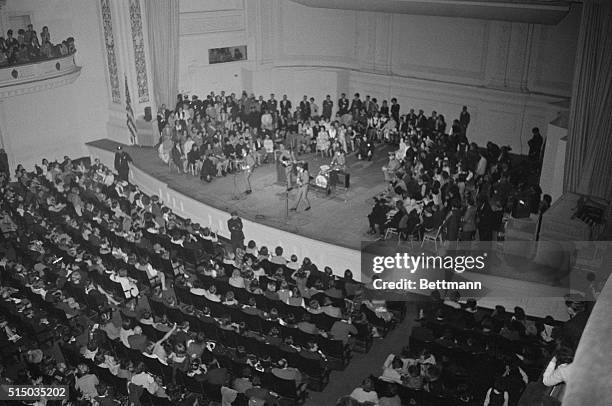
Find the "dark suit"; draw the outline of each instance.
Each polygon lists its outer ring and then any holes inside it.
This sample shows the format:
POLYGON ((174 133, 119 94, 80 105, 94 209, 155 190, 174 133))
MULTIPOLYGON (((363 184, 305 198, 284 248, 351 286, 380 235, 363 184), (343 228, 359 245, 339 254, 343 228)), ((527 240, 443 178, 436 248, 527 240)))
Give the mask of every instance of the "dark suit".
POLYGON ((269 99, 267 103, 267 107, 270 112, 275 112, 277 111, 278 103, 276 99, 269 99))
POLYGON ((118 179, 121 181, 128 181, 129 171, 129 163, 133 161, 130 156, 124 151, 118 151, 115 155, 114 165, 115 169, 118 173, 118 179))
POLYGON ((310 118, 311 114, 311 107, 309 102, 304 100, 300 102, 300 118, 303 120, 310 118))
POLYGON ((145 335, 141 334, 137 334, 128 337, 128 343, 130 344, 130 348, 135 349, 143 353, 146 349, 148 341, 148 339, 145 335))
POLYGON ((231 243, 234 250, 238 248, 242 248, 245 236, 244 237, 242 220, 238 217, 236 218, 230 218, 227 223, 228 224, 228 228, 231 234, 231 243))
POLYGON ((291 101, 287 100, 282 100, 280 103, 280 109, 281 115, 282 117, 286 117, 290 115, 290 111, 292 107, 291 101))
POLYGON ((468 126, 470 122, 470 113, 466 111, 462 111, 460 115, 459 121, 461 128, 463 131, 464 132, 466 131, 468 126))
POLYGON ((322 115, 324 118, 331 119, 332 112, 333 108, 333 101, 329 100, 324 100, 322 104, 322 115))
POLYGON ((349 100, 346 98, 340 98, 338 101, 338 112, 341 116, 347 114, 349 111, 349 100))
POLYGON ((478 227, 479 237, 480 241, 492 241, 493 234, 493 230, 495 225, 495 215, 488 201, 483 202, 478 210, 478 219, 479 217, 478 227))
POLYGON ((396 104, 392 104, 390 109, 391 115, 391 117, 393 117, 395 121, 399 123, 399 120, 400 106, 397 102, 396 104))
POLYGON ((353 116, 356 116, 359 111, 361 111, 362 107, 362 101, 359 99, 353 99, 351 105, 350 109, 353 116))

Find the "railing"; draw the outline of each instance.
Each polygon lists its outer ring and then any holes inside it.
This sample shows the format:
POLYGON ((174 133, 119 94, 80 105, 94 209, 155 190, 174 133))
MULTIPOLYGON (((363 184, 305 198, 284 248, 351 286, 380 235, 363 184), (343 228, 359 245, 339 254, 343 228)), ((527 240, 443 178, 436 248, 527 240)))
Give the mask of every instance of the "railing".
POLYGON ((33 62, 26 64, 13 65, 0 68, 0 98, 10 97, 22 94, 36 92, 72 83, 80 74, 81 67, 77 66, 75 60, 75 53, 65 56, 33 62))

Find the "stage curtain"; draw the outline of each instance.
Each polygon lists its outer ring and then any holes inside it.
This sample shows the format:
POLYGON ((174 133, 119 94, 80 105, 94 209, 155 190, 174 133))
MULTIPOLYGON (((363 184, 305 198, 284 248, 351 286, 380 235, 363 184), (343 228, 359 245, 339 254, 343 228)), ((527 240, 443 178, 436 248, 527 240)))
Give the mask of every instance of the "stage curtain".
POLYGON ((179 58, 179 0, 146 0, 144 3, 146 8, 148 37, 153 76, 154 97, 157 105, 166 104, 168 108, 173 109, 175 97, 178 92, 179 58))
POLYGON ((596 196, 610 200, 612 195, 612 122, 612 50, 612 2, 588 0, 583 3, 581 24, 577 50, 568 133, 569 135, 564 178, 564 191, 596 196))

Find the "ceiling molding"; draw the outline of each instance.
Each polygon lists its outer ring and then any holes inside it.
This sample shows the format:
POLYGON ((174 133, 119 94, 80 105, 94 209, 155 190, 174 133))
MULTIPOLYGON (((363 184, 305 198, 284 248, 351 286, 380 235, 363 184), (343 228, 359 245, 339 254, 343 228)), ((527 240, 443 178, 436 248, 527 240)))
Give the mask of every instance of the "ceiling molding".
POLYGON ((467 18, 508 21, 537 24, 556 25, 566 16, 570 9, 570 2, 559 0, 537 1, 527 0, 427 0, 297 0, 291 0, 297 3, 310 7, 366 11, 377 12, 467 18))

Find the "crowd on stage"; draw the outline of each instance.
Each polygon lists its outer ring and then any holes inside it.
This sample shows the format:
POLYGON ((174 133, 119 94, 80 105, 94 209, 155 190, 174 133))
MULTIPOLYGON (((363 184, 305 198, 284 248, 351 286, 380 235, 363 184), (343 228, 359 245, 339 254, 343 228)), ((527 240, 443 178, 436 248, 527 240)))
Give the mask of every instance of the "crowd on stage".
POLYGON ((447 241, 470 241, 476 238, 482 241, 491 241, 503 232, 504 217, 517 210, 523 210, 522 217, 528 217, 531 213, 540 215, 551 205, 551 197, 542 193, 539 184, 539 173, 543 140, 538 128, 533 128, 528 157, 512 156, 510 147, 488 142, 484 147, 468 141, 470 116, 465 106, 449 130, 435 110, 430 117, 424 116, 421 110, 417 115, 412 111, 403 118, 399 133, 399 148, 389 154, 389 162, 382 168, 388 187, 385 192, 376 197, 372 211, 368 217, 370 234, 378 234, 383 238, 388 230, 404 238, 421 238, 424 232, 434 232, 440 229, 441 237, 447 241))
POLYGON ((57 44, 51 43, 51 36, 48 27, 44 25, 40 35, 34 30, 32 24, 28 24, 27 28, 17 30, 16 36, 12 28, 7 31, 6 37, 0 37, 0 67, 29 63, 68 55, 76 52, 74 37, 70 37, 57 44))
MULTIPOLYGON (((367 95, 363 99, 356 93, 351 101, 343 93, 335 106, 329 94, 319 105, 315 98, 306 96, 299 103, 288 100, 285 94, 279 101, 273 93, 266 101, 263 96, 248 95, 245 91, 240 97, 233 93, 228 95, 222 91, 219 95, 213 92, 202 99, 196 96, 179 95, 173 111, 164 106, 160 107, 157 117, 161 137, 158 147, 159 156, 163 161, 179 171, 196 175, 208 180, 238 170, 248 156, 255 166, 272 160, 282 144, 296 156, 307 153, 319 153, 323 156, 342 160, 347 153, 355 153, 359 159, 372 160, 376 144, 384 141, 397 143, 403 122, 396 98, 392 99, 390 106, 385 99, 379 106, 378 100, 367 95)), ((444 118, 440 116, 440 125, 444 124, 444 118)))
POLYGON ((5 384, 67 385, 67 400, 73 405, 115 405, 141 401, 146 404, 196 405, 215 401, 227 404, 273 404, 282 398, 304 399, 306 389, 319 390, 328 383, 330 370, 345 368, 356 345, 368 350, 373 337, 385 335, 402 317, 403 306, 370 301, 349 270, 340 278, 331 269, 283 251, 282 246, 269 249, 251 240, 245 244, 241 218, 234 214, 228 221, 232 244, 219 241, 215 231, 179 217, 156 196, 149 196, 124 179, 129 156, 119 149, 115 161, 117 173, 96 160, 90 163, 85 159, 50 162, 45 159, 30 172, 19 164, 11 181, 5 172, 0 183, 0 334, 1 352, 0 383, 5 384))

